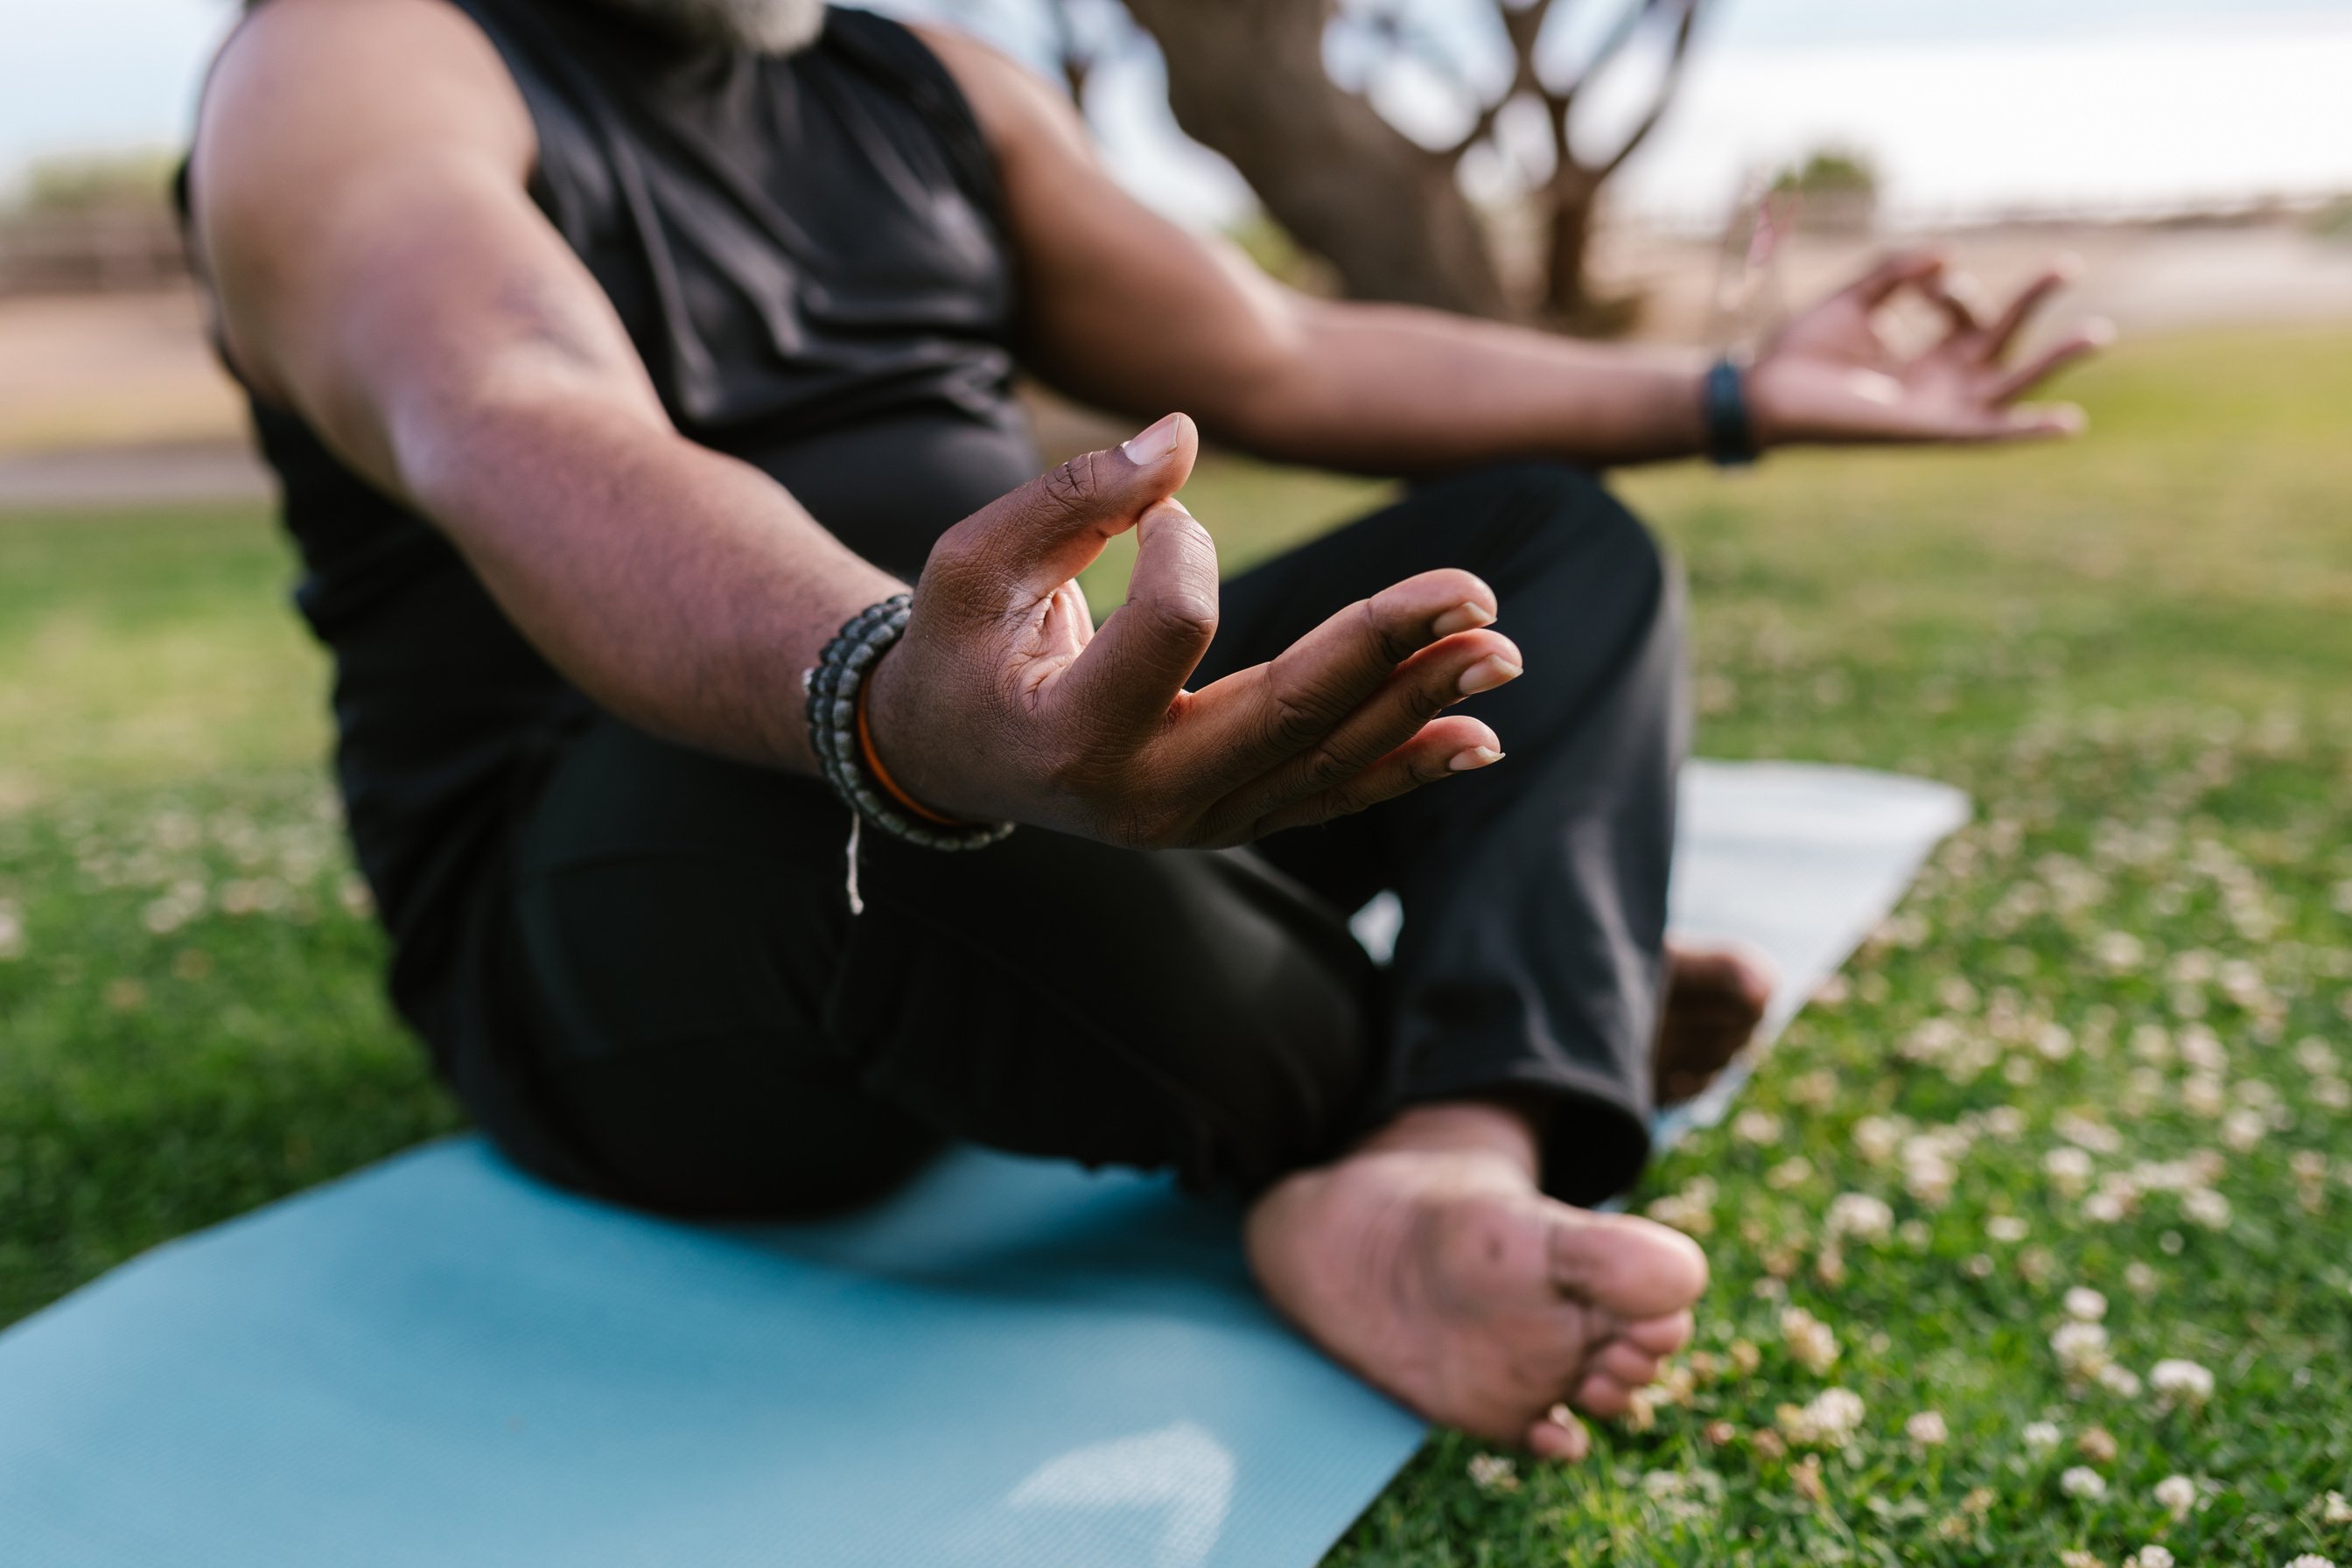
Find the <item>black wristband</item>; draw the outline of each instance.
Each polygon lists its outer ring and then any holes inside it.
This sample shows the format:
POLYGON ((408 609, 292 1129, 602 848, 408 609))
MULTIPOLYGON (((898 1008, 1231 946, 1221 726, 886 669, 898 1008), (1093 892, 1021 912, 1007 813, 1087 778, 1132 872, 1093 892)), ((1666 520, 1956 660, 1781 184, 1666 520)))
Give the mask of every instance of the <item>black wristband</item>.
POLYGON ((978 849, 997 842, 1013 831, 1012 822, 947 825, 920 821, 888 797, 866 768, 857 731, 859 686, 878 658, 902 636, 910 613, 911 595, 900 593, 855 615, 824 647, 815 665, 803 674, 810 741, 828 784, 856 816, 901 839, 938 850, 978 849))
POLYGON ((1718 359, 1708 370, 1703 383, 1703 410, 1706 458, 1718 466, 1742 466, 1754 463, 1759 455, 1746 395, 1744 367, 1727 356, 1718 359))

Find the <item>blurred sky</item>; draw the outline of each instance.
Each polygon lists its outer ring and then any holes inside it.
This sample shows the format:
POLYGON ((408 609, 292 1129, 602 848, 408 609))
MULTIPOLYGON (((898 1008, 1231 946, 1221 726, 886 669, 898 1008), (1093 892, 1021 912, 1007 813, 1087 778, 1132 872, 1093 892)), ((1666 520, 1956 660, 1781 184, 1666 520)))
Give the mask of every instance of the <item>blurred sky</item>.
MULTIPOLYGON (((1912 216, 1969 216, 2014 205, 2170 203, 2352 189, 2352 0, 1728 0, 1671 120, 1625 174, 1620 197, 1634 209, 1704 222, 1719 212, 1745 174, 1832 142, 1868 151, 1887 176, 1891 203, 1912 216)), ((174 142, 184 136, 203 62, 234 15, 233 0, 0 0, 0 187, 40 153, 174 142)), ((1175 146, 1150 60, 1110 70, 1096 111, 1122 174, 1159 206, 1201 222, 1229 216, 1241 198, 1229 171, 1175 146)), ((877 7, 965 19, 1017 51, 1036 54, 1041 41, 1019 21, 1024 0, 882 0, 877 7)), ((1383 85, 1382 107, 1434 139, 1460 110, 1440 89, 1408 77, 1383 85)), ((1475 15, 1465 0, 1433 0, 1437 16, 1475 15)), ((1614 7, 1585 0, 1595 16, 1614 7)))

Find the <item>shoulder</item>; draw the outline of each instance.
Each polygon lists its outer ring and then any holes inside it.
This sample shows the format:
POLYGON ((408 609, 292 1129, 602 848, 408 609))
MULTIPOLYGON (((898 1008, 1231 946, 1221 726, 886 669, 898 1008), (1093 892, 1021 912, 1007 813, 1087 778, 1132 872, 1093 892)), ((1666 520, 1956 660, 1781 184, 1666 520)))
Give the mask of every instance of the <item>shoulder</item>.
POLYGON ((196 187, 269 184, 376 147, 467 145, 527 170, 533 149, 530 114, 494 46, 465 12, 444 0, 269 0, 253 8, 225 42, 205 84, 191 166, 196 187))
POLYGON ((929 24, 908 24, 908 29, 932 51, 963 93, 992 151, 1003 162, 1039 156, 1087 154, 1090 142, 1082 119, 1066 93, 1036 72, 1001 51, 962 32, 929 24))
POLYGON ((206 82, 186 172, 190 237, 200 276, 214 297, 224 349, 257 393, 284 402, 284 394, 251 336, 258 302, 283 302, 298 294, 322 258, 376 245, 395 217, 469 182, 522 187, 537 154, 530 115, 493 46, 460 10, 442 0, 268 0, 246 16, 223 47, 206 82))

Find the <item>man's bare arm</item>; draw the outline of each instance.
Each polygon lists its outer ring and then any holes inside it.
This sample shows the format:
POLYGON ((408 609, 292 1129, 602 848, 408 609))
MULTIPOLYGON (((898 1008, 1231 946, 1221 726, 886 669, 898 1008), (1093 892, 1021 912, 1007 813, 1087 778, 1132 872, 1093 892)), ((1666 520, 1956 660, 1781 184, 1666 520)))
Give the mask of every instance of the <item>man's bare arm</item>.
MULTIPOLYGON (((1703 354, 1667 349, 1595 344, 1416 308, 1317 300, 1274 283, 1226 245, 1184 232, 1124 193, 1097 160, 1083 124, 1060 92, 992 50, 947 30, 923 33, 966 90, 995 151, 1024 275, 1034 366, 1086 401, 1130 412, 1169 402, 1192 409, 1212 435, 1277 459, 1405 475, 1527 456, 1610 466, 1692 455, 1704 449, 1703 354)), ((1750 374, 1749 404, 1762 441, 1990 440, 2071 430, 2073 415, 2013 403, 2058 365, 2102 342, 2096 331, 2074 335, 2020 368, 1998 363, 2026 319, 2021 310, 1975 320, 1928 259, 1903 258, 1801 318, 1750 374), (1953 334, 1928 355, 1895 361, 1872 331, 1871 314, 1896 288, 1917 287, 1956 316, 1953 334)), ((2027 292, 2028 308, 2049 291, 2046 279, 2027 292)))
POLYGON ((840 545, 782 489, 755 470, 688 442, 673 429, 610 303, 525 195, 536 147, 527 110, 487 39, 454 7, 409 0, 276 0, 251 17, 226 49, 208 93, 192 171, 199 234, 233 358, 260 396, 299 411, 356 470, 437 521, 525 635, 578 683, 615 712, 671 737, 760 761, 812 768, 795 676, 845 616, 902 586, 840 545))
MULTIPOLYGON (((671 426, 609 302, 525 194, 535 149, 528 116, 493 49, 457 9, 432 0, 272 0, 231 40, 209 89, 193 172, 199 232, 231 355, 259 396, 299 412, 356 469, 437 523, 531 643, 593 697, 643 727, 712 751, 808 770, 799 674, 844 619, 902 585, 842 546, 766 475, 687 441, 671 426)), ((1464 572, 1427 572, 1343 610, 1276 658, 1191 692, 1184 686, 1216 627, 1217 571, 1209 538, 1173 499, 1197 448, 1191 421, 1177 414, 1119 450, 1088 454, 999 500, 949 531, 929 555, 904 639, 872 671, 871 730, 893 773, 943 811, 1038 824, 1137 847, 1228 844, 1351 811, 1500 757, 1493 731, 1448 707, 1519 673, 1488 587, 1464 572), (1072 577, 1129 528, 1141 540, 1129 600, 1097 632, 1072 577)))

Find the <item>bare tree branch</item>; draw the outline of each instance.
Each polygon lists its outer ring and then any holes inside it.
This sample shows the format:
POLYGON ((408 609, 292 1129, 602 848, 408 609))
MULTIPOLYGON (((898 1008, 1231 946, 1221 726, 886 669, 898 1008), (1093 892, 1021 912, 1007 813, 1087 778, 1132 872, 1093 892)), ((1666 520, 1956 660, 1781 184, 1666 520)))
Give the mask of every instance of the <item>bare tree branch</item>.
POLYGON ((1068 0, 1047 0, 1047 10, 1055 30, 1056 57, 1072 97, 1083 111, 1085 104, 1085 88, 1094 62, 1091 54, 1082 47, 1068 0))
MULTIPOLYGON (((1547 27, 1569 10, 1563 0, 1487 0, 1510 50, 1508 87, 1492 98, 1467 90, 1479 73, 1444 30, 1416 27, 1412 0, 1358 0, 1341 16, 1341 0, 1123 0, 1129 13, 1159 40, 1168 65, 1171 107, 1181 126, 1232 160, 1274 216, 1302 246, 1328 260, 1355 296, 1409 300, 1496 318, 1539 319, 1572 331, 1617 331, 1631 319, 1631 300, 1596 297, 1585 269, 1602 187, 1662 121, 1682 81, 1704 0, 1602 0, 1609 28, 1563 86, 1547 83, 1538 58, 1547 27), (1499 246, 1511 239, 1474 206, 1460 177, 1461 162, 1474 147, 1496 145, 1511 106, 1524 97, 1542 104, 1555 163, 1550 175, 1520 194, 1542 237, 1541 295, 1523 300, 1509 285, 1499 246), (1466 133, 1431 152, 1383 120, 1365 96, 1339 87, 1324 67, 1327 35, 1335 22, 1364 47, 1372 70, 1407 60, 1465 89, 1472 111, 1466 133), (1584 88, 1620 59, 1636 39, 1669 50, 1643 113, 1603 161, 1579 161, 1569 140, 1573 104, 1584 88)), ((1090 0, 1049 0, 1076 9, 1090 0)))
POLYGON ((1457 163, 1472 148, 1492 137, 1502 111, 1523 92, 1532 92, 1542 98, 1548 96, 1536 67, 1536 45, 1555 0, 1534 0, 1534 4, 1517 11, 1499 6, 1501 21, 1513 52, 1512 79, 1494 100, 1482 106, 1469 132, 1444 153, 1448 160, 1457 163))
POLYGON ((1612 61, 1640 31, 1641 25, 1665 5, 1678 0, 1632 0, 1574 77, 1561 88, 1548 89, 1548 97, 1555 100, 1563 111, 1574 100, 1580 91, 1612 61))
POLYGON ((1670 55, 1647 111, 1613 154, 1600 164, 1598 174, 1604 179, 1614 174, 1655 128, 1675 96, 1686 65, 1702 0, 1675 0, 1681 10, 1671 44, 1670 55))

